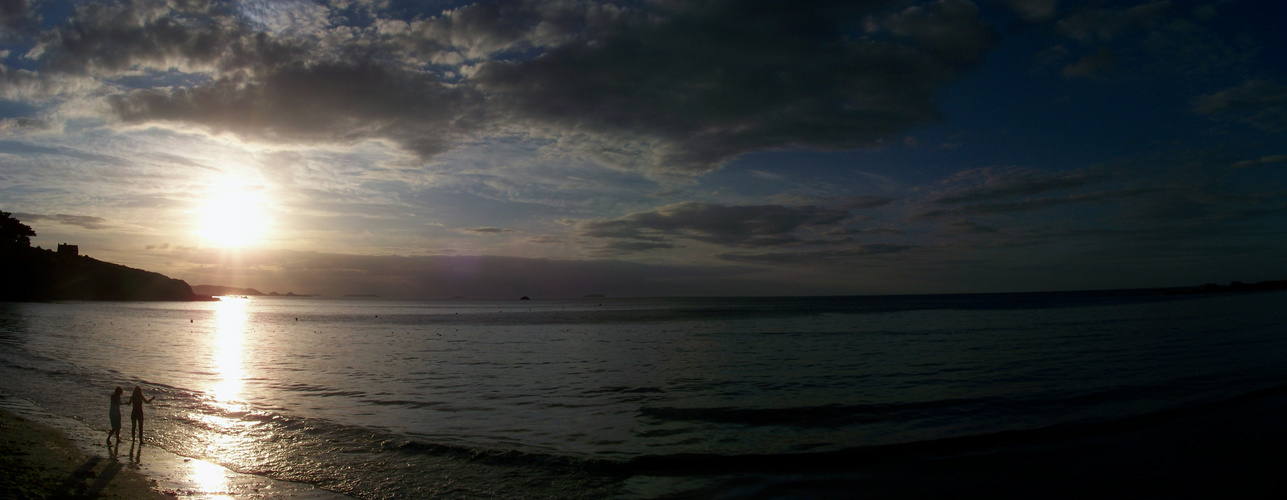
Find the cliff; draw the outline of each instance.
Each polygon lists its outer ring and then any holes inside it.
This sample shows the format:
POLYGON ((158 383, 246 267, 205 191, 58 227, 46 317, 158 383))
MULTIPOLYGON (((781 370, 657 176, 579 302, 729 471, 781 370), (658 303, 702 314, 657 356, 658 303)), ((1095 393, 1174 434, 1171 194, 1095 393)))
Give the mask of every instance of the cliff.
POLYGON ((61 254, 37 248, 22 247, 0 250, 0 301, 104 300, 113 301, 177 301, 214 300, 209 296, 195 294, 186 282, 156 273, 105 262, 83 256, 61 254))

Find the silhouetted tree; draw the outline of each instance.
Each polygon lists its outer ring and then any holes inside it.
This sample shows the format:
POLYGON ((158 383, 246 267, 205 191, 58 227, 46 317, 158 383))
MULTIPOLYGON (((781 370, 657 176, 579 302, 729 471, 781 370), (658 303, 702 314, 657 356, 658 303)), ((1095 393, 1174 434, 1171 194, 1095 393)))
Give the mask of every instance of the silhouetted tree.
POLYGON ((10 213, 6 212, 0 211, 0 246, 5 248, 30 247, 30 237, 36 236, 35 231, 29 226, 22 223, 17 219, 13 218, 10 213))

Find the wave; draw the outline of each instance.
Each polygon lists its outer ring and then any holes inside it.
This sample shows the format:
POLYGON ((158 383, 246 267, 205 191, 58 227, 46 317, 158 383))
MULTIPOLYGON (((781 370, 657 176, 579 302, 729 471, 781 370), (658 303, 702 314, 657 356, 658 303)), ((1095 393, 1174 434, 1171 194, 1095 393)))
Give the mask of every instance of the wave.
MULTIPOLYGON (((1250 392, 1219 401, 1178 407, 1094 422, 1069 423, 1030 429, 1021 429, 893 444, 853 447, 832 451, 803 453, 723 455, 719 454, 691 453, 640 456, 614 466, 629 474, 676 475, 743 473, 822 473, 830 471, 846 471, 903 460, 968 455, 1003 451, 1007 449, 1039 447, 1099 437, 1106 437, 1194 420, 1212 425, 1237 425, 1238 415, 1264 413, 1266 409, 1256 408, 1257 404, 1287 396, 1287 384, 1250 392)), ((1272 411, 1279 411, 1287 402, 1278 401, 1272 411)))
POLYGON ((904 420, 908 413, 941 414, 945 412, 957 412, 962 413, 971 411, 986 403, 981 399, 947 399, 925 402, 857 405, 831 404, 827 405, 784 408, 747 408, 725 407, 691 408, 667 407, 644 407, 639 410, 640 415, 666 421, 702 421, 714 423, 753 426, 789 426, 805 428, 831 428, 884 421, 896 416, 904 420))

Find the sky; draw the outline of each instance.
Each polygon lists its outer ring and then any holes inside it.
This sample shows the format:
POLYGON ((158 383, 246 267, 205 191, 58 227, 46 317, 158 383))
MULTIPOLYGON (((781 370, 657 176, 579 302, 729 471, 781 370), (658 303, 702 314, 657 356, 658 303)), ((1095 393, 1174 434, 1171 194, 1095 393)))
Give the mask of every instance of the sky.
POLYGON ((0 8, 0 208, 34 228, 33 245, 79 244, 81 254, 198 283, 326 295, 371 294, 393 297, 515 297, 900 294, 1139 288, 1287 279, 1287 29, 1287 3, 1268 1, 879 0, 865 1, 506 0, 497 2, 356 0, 66 2, 53 0, 2 0, 0 8))

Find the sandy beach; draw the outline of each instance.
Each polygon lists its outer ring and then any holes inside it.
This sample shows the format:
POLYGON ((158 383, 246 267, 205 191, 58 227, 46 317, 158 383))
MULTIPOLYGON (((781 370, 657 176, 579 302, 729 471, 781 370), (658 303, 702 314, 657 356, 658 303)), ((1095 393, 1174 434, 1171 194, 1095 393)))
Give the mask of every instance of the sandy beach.
POLYGON ((0 477, 0 497, 12 499, 60 498, 151 499, 174 498, 159 491, 156 481, 148 478, 128 462, 103 457, 83 452, 69 439, 53 428, 25 419, 5 410, 0 410, 0 467, 4 472, 0 477))

